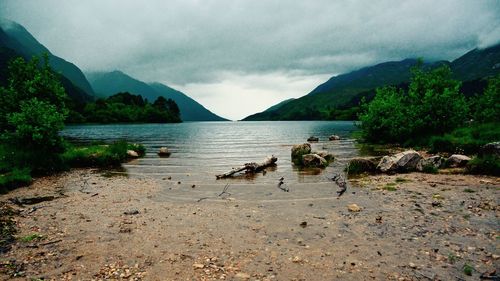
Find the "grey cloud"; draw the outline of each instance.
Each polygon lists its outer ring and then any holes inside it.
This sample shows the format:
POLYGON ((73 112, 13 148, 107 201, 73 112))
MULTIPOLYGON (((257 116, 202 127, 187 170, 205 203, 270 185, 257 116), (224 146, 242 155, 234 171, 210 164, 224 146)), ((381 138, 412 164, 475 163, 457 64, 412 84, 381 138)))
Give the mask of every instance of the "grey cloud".
POLYGON ((277 0, 263 1, 241 0, 127 1, 122 0, 102 1, 97 0, 77 1, 1 0, 0 15, 23 24, 38 39, 56 54, 73 62, 88 71, 120 69, 145 81, 167 81, 176 85, 220 81, 222 72, 247 73, 299 72, 303 75, 335 74, 351 70, 368 64, 417 56, 429 59, 453 59, 473 47, 490 45, 500 42, 500 1, 450 0, 436 1, 332 1, 328 0, 306 1, 289 1, 277 0))

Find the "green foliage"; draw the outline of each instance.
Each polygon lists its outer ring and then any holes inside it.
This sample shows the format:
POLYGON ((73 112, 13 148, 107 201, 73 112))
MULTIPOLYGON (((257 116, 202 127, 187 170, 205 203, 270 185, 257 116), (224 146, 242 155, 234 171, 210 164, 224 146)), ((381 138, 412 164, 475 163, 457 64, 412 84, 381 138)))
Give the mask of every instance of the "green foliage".
POLYGON ((471 124, 465 127, 458 128, 447 134, 431 137, 429 141, 429 148, 432 153, 440 152, 472 154, 477 153, 482 146, 488 143, 500 140, 500 123, 481 124, 471 124))
POLYGON ((133 95, 129 93, 119 93, 104 99, 100 99, 93 103, 88 103, 85 107, 82 114, 82 118, 77 118, 80 116, 72 116, 71 121, 76 123, 81 122, 104 123, 158 123, 181 122, 179 109, 177 105, 173 100, 159 96, 152 105, 140 95, 133 95))
POLYGON ((34 240, 38 240, 43 238, 43 236, 37 233, 33 233, 33 234, 28 235, 20 238, 21 241, 26 243, 28 242, 32 242, 34 240))
POLYGON ((465 275, 471 276, 473 271, 474 271, 474 267, 466 263, 465 263, 463 267, 463 271, 465 275))
POLYGON ((1 154, 3 163, 0 167, 6 164, 14 168, 27 168, 36 173, 48 173, 61 168, 60 154, 63 150, 62 139, 57 133, 63 128, 67 112, 65 105, 66 94, 57 77, 48 64, 48 58, 46 54, 42 63, 35 57, 27 63, 23 58, 17 58, 9 63, 9 75, 7 87, 0 87, 0 137, 3 143, 2 150, 10 152, 1 154))
POLYGON ((496 176, 500 176, 500 157, 493 155, 485 155, 483 156, 478 156, 472 159, 467 165, 467 171, 472 174, 483 174, 496 176))
POLYGON ((423 173, 436 174, 439 172, 438 168, 433 165, 426 165, 422 167, 422 171, 423 173))
POLYGON ((109 145, 93 145, 76 147, 68 144, 66 151, 63 155, 64 162, 71 167, 109 167, 118 166, 128 158, 127 150, 134 150, 140 155, 145 155, 145 150, 144 146, 137 144, 130 144, 124 141, 119 141, 109 145))
POLYGON ((488 85, 482 96, 477 97, 474 105, 473 106, 475 110, 473 116, 475 122, 483 123, 494 122, 500 122, 500 74, 499 74, 492 78, 488 81, 488 85))
POLYGON ((415 143, 432 135, 448 132, 462 125, 466 119, 468 106, 463 95, 458 92, 461 83, 451 78, 451 71, 448 66, 444 65, 431 70, 424 70, 418 65, 412 69, 412 78, 407 92, 393 87, 386 87, 377 89, 375 97, 370 103, 362 102, 363 113, 359 116, 364 139, 370 142, 389 143, 398 143, 402 144, 415 143))

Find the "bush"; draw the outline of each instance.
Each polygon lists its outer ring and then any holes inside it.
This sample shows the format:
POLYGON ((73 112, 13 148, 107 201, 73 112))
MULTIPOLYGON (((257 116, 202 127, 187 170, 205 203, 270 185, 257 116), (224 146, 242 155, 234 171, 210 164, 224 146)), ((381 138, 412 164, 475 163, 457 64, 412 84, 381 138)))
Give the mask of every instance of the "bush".
POLYGON ((457 153, 474 154, 478 152, 482 146, 488 143, 500 140, 500 123, 491 123, 489 124, 472 124, 469 126, 456 129, 450 133, 440 136, 435 136, 430 138, 429 145, 430 152, 435 153, 440 152, 457 153))
POLYGON ((433 165, 426 165, 422 167, 422 171, 423 173, 436 174, 438 173, 438 168, 437 168, 433 165))
POLYGON ((469 173, 474 174, 483 174, 487 175, 500 176, 500 157, 493 155, 487 155, 483 156, 479 156, 474 158, 467 164, 466 168, 469 173))
POLYGON ((377 88, 375 98, 368 104, 363 101, 361 106, 363 110, 359 117, 364 139, 370 142, 409 144, 422 143, 422 139, 426 140, 429 136, 442 134, 450 131, 462 125, 467 118, 468 106, 463 95, 459 92, 460 82, 452 79, 450 68, 445 65, 426 71, 419 64, 412 69, 412 77, 408 92, 392 87, 377 88))
POLYGON ((475 111, 473 117, 475 121, 481 123, 494 122, 498 122, 500 119, 500 74, 499 74, 489 80, 487 88, 485 90, 483 95, 477 98, 474 107, 475 111))

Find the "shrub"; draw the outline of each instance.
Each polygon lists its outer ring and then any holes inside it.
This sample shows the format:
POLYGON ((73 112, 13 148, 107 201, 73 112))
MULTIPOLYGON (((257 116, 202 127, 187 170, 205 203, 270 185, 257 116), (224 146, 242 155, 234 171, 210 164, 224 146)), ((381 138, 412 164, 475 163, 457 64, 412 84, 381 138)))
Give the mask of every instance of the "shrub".
POLYGON ((478 152, 482 146, 488 143, 496 141, 500 139, 500 123, 490 123, 488 124, 472 124, 469 126, 456 129, 450 133, 440 136, 435 136, 429 139, 429 148, 432 153, 443 152, 473 154, 478 152))
POLYGON ((500 157, 493 155, 484 155, 486 156, 481 156, 473 158, 466 166, 467 171, 472 174, 483 174, 487 175, 500 176, 500 157))
POLYGON ((436 174, 438 173, 438 168, 437 168, 433 165, 426 165, 422 167, 422 171, 423 173, 436 174))

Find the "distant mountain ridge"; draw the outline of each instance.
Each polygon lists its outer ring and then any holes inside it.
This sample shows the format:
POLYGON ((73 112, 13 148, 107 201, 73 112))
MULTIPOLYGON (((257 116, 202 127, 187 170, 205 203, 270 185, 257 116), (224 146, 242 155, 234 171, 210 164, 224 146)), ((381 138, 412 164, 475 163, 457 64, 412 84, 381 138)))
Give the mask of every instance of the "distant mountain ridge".
MULTIPOLYGON (((318 86, 306 95, 281 105, 277 103, 272 111, 268 110, 248 116, 242 121, 287 120, 318 120, 331 118, 331 112, 337 109, 344 109, 348 106, 353 106, 353 102, 361 99, 361 95, 373 96, 374 88, 391 85, 401 85, 408 82, 410 78, 410 69, 417 63, 417 59, 406 59, 401 61, 387 62, 362 68, 358 70, 332 77, 327 81, 318 86)), ((456 79, 463 81, 465 86, 474 85, 482 82, 468 83, 472 80, 479 80, 500 73, 500 43, 491 47, 483 49, 475 49, 458 58, 452 62, 442 61, 424 64, 428 67, 434 67, 441 64, 448 64, 451 68, 456 79)))
POLYGON ((179 107, 182 121, 225 121, 227 120, 213 113, 197 102, 193 99, 183 93, 165 85, 157 82, 151 83, 147 83, 134 78, 120 71, 113 71, 111 72, 101 72, 87 73, 90 82, 95 91, 97 96, 106 97, 110 96, 119 92, 129 92, 133 94, 138 94, 152 102, 160 96, 174 100, 179 107))
POLYGON ((17 23, 4 19, 0 19, 0 46, 3 50, 2 54, 11 58, 20 55, 29 60, 33 56, 39 56, 44 53, 49 54, 49 62, 51 66, 56 72, 60 72, 63 77, 62 82, 66 89, 67 87, 68 94, 78 101, 82 102, 86 102, 93 99, 94 92, 90 84, 81 70, 75 65, 53 54, 44 46, 35 39, 24 27, 17 23), (6 51, 8 49, 12 50, 13 52, 6 51))

